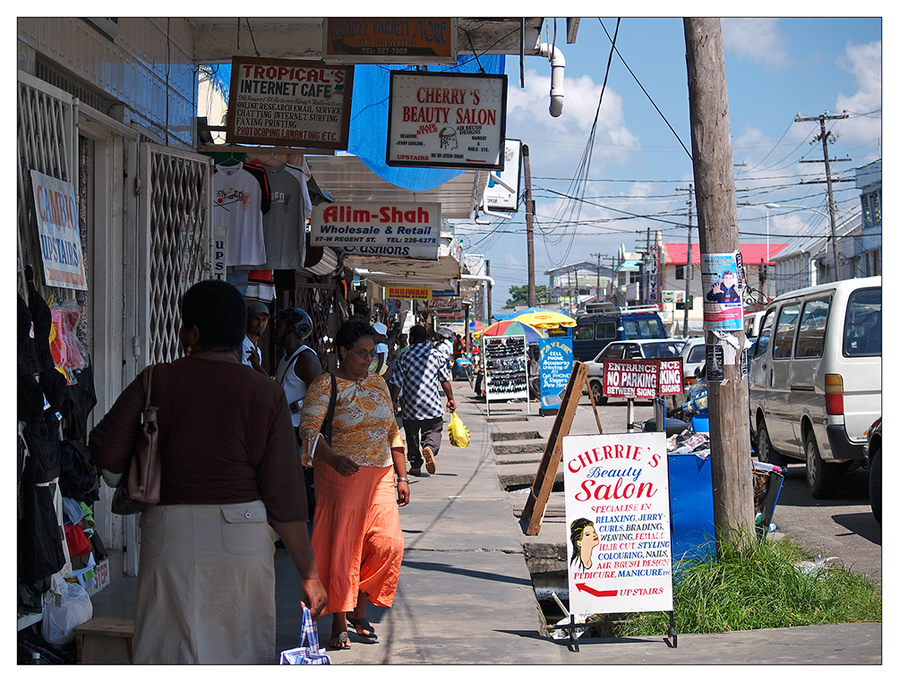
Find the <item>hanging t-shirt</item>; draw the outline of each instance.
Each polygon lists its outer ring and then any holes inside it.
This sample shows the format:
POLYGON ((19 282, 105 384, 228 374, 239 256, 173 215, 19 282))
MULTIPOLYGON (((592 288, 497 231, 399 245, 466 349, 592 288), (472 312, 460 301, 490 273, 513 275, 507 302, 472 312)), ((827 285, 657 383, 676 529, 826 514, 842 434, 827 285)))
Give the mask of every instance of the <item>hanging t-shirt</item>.
POLYGON ((240 163, 234 166, 217 165, 214 177, 214 192, 213 225, 227 227, 227 266, 262 266, 266 260, 265 246, 263 234, 263 216, 262 209, 264 193, 259 181, 240 163))
POLYGON ((300 182, 288 169, 286 165, 276 167, 266 166, 265 170, 270 191, 271 206, 269 211, 263 218, 263 231, 267 258, 265 268, 294 270, 303 266, 305 247, 305 203, 300 182))

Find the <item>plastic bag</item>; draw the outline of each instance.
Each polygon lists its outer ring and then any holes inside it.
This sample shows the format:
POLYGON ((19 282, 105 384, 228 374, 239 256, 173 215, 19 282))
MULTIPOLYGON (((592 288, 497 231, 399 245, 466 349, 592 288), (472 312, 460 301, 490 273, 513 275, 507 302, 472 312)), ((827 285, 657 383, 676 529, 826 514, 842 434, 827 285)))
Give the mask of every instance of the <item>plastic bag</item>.
POLYGON ((41 632, 45 640, 51 644, 59 646, 67 644, 74 640, 74 628, 86 622, 92 618, 93 609, 91 600, 85 588, 78 584, 63 581, 58 587, 54 587, 45 594, 41 632))
POLYGON ((470 441, 470 435, 469 431, 455 411, 451 413, 451 419, 448 428, 450 442, 452 446, 463 448, 468 446, 470 441))
POLYGON ((280 665, 330 665, 331 661, 324 648, 319 647, 317 630, 308 607, 304 607, 300 643, 299 647, 281 652, 280 659, 280 665), (309 646, 303 646, 307 641, 309 646))

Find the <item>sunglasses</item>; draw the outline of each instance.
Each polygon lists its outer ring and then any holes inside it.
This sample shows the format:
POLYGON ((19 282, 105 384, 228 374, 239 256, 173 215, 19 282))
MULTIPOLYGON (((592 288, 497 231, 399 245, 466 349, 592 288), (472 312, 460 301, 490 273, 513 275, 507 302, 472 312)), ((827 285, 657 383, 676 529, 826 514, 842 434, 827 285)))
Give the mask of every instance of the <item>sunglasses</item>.
POLYGON ((368 350, 351 349, 353 353, 357 354, 360 358, 365 359, 374 359, 377 354, 375 350, 367 351, 368 350))

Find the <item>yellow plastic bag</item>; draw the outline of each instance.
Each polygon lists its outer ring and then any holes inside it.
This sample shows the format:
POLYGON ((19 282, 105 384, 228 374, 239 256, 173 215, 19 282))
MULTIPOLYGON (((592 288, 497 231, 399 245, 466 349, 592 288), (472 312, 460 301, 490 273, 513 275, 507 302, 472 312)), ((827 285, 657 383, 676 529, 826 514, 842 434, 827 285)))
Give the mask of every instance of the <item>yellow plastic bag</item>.
POLYGON ((470 432, 454 410, 451 414, 451 419, 448 428, 450 444, 454 446, 463 448, 468 446, 470 441, 470 432))

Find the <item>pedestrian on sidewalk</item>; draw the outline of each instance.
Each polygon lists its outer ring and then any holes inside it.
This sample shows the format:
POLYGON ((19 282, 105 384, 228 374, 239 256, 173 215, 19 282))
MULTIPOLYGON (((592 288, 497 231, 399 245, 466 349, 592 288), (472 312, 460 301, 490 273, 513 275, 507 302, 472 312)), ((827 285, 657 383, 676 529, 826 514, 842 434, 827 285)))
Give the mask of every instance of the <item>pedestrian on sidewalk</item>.
MULTIPOLYGON (((282 538, 300 576, 304 597, 315 619, 323 611, 327 597, 318 575, 306 528, 307 511, 296 441, 285 394, 273 380, 242 364, 240 355, 246 324, 246 306, 238 289, 224 281, 210 280, 193 285, 182 297, 180 338, 186 357, 154 365, 150 397, 157 410, 159 452, 162 473, 159 503, 140 514, 141 545, 134 630, 134 662, 168 664, 270 664, 277 660, 274 548, 275 532, 282 538)), ((90 455, 106 477, 128 470, 146 402, 142 376, 138 376, 123 392, 89 436, 90 455)))
POLYGON ((377 642, 377 636, 366 616, 367 602, 383 607, 391 607, 395 596, 403 552, 403 540, 398 508, 408 504, 410 497, 403 441, 395 421, 387 384, 381 376, 368 370, 375 353, 375 330, 364 321, 351 320, 342 325, 334 337, 339 363, 334 375, 324 374, 313 382, 306 395, 300 426, 304 464, 313 466, 316 486, 316 511, 313 524, 312 545, 321 579, 328 594, 327 613, 333 613, 329 647, 333 649, 350 649, 347 627, 348 621, 362 641, 377 642), (329 410, 332 392, 332 375, 335 398, 330 443, 320 434, 329 410))
POLYGON ((426 328, 416 324, 409 331, 410 345, 398 361, 392 378, 391 393, 395 409, 398 396, 402 393, 403 425, 406 436, 411 475, 420 476, 423 462, 429 474, 437 473, 435 459, 439 452, 443 429, 444 408, 439 392, 441 387, 447 399, 446 410, 452 412, 456 409, 450 377, 450 371, 443 353, 429 342, 426 328))
POLYGON ((268 376, 261 363, 261 350, 259 346, 260 339, 266 328, 269 321, 270 315, 268 308, 262 301, 255 300, 248 303, 247 308, 247 322, 242 351, 242 363, 251 366, 258 371, 268 376))
MULTIPOLYGON (((291 421, 296 433, 296 440, 299 441, 299 427, 303 402, 309 386, 323 371, 318 355, 314 350, 305 344, 304 340, 312 335, 315 327, 311 318, 302 308, 292 308, 276 312, 273 341, 285 351, 276 370, 275 379, 282 387, 286 396, 291 415, 291 421)), ((316 502, 314 484, 314 473, 312 467, 303 467, 304 484, 306 491, 309 519, 313 518, 316 502)), ((300 452, 300 445, 297 441, 297 454, 300 452)))

